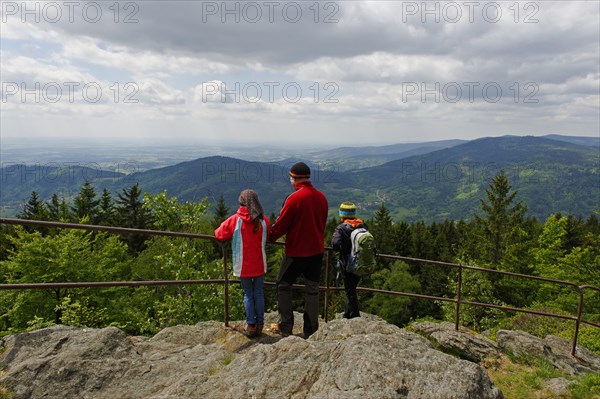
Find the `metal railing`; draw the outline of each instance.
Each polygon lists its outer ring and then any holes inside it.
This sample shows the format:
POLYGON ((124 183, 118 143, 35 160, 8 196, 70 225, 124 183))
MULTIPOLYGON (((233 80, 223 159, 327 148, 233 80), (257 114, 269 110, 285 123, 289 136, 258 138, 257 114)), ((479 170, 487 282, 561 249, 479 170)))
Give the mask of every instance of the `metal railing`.
MULTIPOLYGON (((584 290, 591 290, 600 292, 600 288, 589 285, 578 285, 570 282, 516 273, 446 262, 409 257, 384 254, 377 254, 379 258, 422 263, 458 269, 456 297, 452 298, 371 288, 357 287, 358 291, 401 296, 436 301, 451 302, 455 304, 455 329, 459 330, 460 310, 462 305, 468 305, 531 314, 541 316, 571 320, 575 322, 571 354, 575 357, 579 330, 581 323, 600 328, 600 324, 581 319, 584 303, 584 290), (463 287, 463 270, 470 270, 539 281, 565 286, 576 290, 578 297, 577 315, 563 315, 494 304, 469 301, 462 299, 463 287)), ((83 282, 8 284, 0 284, 0 290, 60 289, 65 288, 111 287, 127 286, 131 287, 142 286, 203 285, 208 284, 222 284, 224 288, 224 325, 229 327, 229 285, 240 281, 229 279, 228 250, 223 250, 223 278, 206 280, 161 280, 139 281, 83 282)), ((55 228, 79 229, 89 231, 98 231, 121 234, 136 234, 210 240, 217 242, 216 238, 210 235, 178 232, 93 225, 18 219, 12 218, 0 218, 0 224, 55 228)), ((325 266, 325 286, 320 288, 324 293, 324 319, 328 322, 329 293, 343 290, 343 288, 330 286, 330 258, 331 248, 326 247, 325 266)), ((265 282, 266 285, 277 285, 273 282, 265 282)), ((300 288, 304 285, 294 285, 295 288, 300 288)), ((280 245, 284 243, 274 243, 280 245)))

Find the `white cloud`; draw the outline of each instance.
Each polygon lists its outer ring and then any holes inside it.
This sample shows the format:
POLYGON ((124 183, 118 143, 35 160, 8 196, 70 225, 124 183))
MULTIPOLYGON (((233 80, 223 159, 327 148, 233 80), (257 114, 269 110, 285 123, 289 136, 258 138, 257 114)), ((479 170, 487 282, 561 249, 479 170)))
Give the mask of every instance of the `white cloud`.
POLYGON ((297 72, 297 76, 301 79, 312 81, 313 80, 326 79, 330 81, 353 82, 389 82, 396 83, 417 81, 444 82, 454 81, 462 75, 463 64, 461 60, 444 56, 422 55, 403 55, 378 52, 372 54, 340 59, 328 58, 322 58, 316 61, 297 65, 289 70, 297 72))
POLYGON ((133 80, 137 83, 133 83, 127 88, 123 88, 125 92, 125 97, 129 97, 129 100, 135 102, 137 99, 141 104, 160 105, 184 105, 186 102, 184 95, 181 91, 174 89, 158 79, 140 77, 133 80))
MULTIPOLYGON (((222 20, 223 14, 207 14, 206 4, 222 7, 223 2, 151 2, 131 2, 139 8, 121 9, 115 24, 113 2, 100 3, 104 17, 97 23, 90 23, 77 14, 74 23, 22 22, 20 15, 11 16, 2 26, 1 50, 3 136, 17 131, 42 132, 51 129, 79 137, 81 129, 67 123, 75 118, 96 134, 160 137, 166 131, 173 137, 191 137, 201 130, 204 137, 224 139, 251 134, 255 140, 274 141, 283 130, 296 137, 334 142, 338 136, 355 135, 361 139, 390 142, 404 137, 407 131, 434 139, 508 133, 520 129, 532 133, 596 134, 598 130, 598 103, 600 50, 599 11, 596 2, 396 2, 392 1, 294 2, 302 7, 301 19, 293 24, 282 11, 286 3, 280 3, 271 16, 263 3, 263 18, 254 24, 247 21, 251 14, 240 14, 240 21, 222 20), (13 84, 33 91, 39 82, 41 101, 23 101, 13 84), (492 23, 481 12, 488 3, 491 11, 500 3, 503 16, 492 23), (50 102, 56 83, 65 90, 61 101, 50 102), (67 94, 69 81, 77 83, 72 102, 67 94), (129 10, 137 23, 122 23, 129 10), (449 21, 457 10, 463 13, 457 22, 449 21), (103 92, 98 101, 93 101, 96 86, 103 92), (471 16, 466 4, 479 4, 471 16), (302 95, 294 98, 295 85, 302 88, 302 95), (497 87, 502 90, 497 102, 492 98, 497 87), (451 90, 461 88, 460 98, 451 90), (538 102, 524 102, 528 95, 538 102), (423 9, 438 10, 437 16, 423 9), (288 84, 291 92, 281 92, 288 84)), ((248 4, 238 2, 240 13, 248 4)), ((24 100, 35 98, 32 92, 24 100)))
POLYGON ((2 52, 2 81, 7 82, 23 82, 31 84, 36 82, 43 85, 50 82, 80 82, 85 81, 90 82, 96 79, 90 74, 85 72, 78 68, 68 64, 64 65, 57 65, 46 60, 35 59, 31 57, 14 54, 7 52, 2 52))
POLYGON ((176 55, 168 52, 164 53, 158 53, 154 51, 136 51, 121 45, 103 44, 93 37, 78 37, 65 40, 61 54, 65 59, 83 61, 94 64, 136 72, 143 72, 167 75, 187 74, 194 75, 206 73, 225 73, 230 71, 232 67, 221 62, 216 62, 203 57, 193 57, 182 55, 176 55))

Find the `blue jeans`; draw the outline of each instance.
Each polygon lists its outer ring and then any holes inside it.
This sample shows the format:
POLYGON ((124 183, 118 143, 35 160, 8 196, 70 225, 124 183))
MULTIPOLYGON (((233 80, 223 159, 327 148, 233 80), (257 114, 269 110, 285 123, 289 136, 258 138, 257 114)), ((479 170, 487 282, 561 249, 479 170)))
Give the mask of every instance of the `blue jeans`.
POLYGON ((240 278, 240 282, 244 293, 244 304, 246 316, 246 322, 253 325, 260 324, 264 324, 264 315, 265 305, 263 284, 264 286, 264 274, 263 276, 248 278, 240 278))

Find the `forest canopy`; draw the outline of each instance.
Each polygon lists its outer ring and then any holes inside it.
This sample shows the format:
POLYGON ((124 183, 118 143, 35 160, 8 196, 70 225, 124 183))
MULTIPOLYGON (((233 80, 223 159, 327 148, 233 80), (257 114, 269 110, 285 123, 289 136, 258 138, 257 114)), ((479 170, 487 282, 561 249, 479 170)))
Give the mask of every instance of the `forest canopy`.
MULTIPOLYGON (((382 202, 372 218, 367 221, 380 253, 468 265, 600 287, 600 222, 597 212, 586 218, 555 214, 542 222, 527 215, 527 205, 519 200, 503 170, 490 183, 472 218, 431 223, 394 221, 386 204, 382 202)), ((223 251, 229 251, 229 243, 222 246, 214 241, 133 234, 112 234, 79 230, 2 225, 0 232, 0 254, 1 284, 66 282, 219 279, 223 277, 223 251)), ((153 334, 165 327, 180 324, 193 324, 203 320, 223 320, 224 286, 211 285, 93 288, 0 291, 0 334, 4 335, 55 324, 89 327, 116 326, 131 334, 153 334)), ((18 217, 22 219, 92 224, 205 234, 209 235, 231 212, 223 197, 212 208, 207 201, 181 201, 165 192, 156 195, 144 194, 139 184, 123 189, 114 197, 105 188, 99 196, 92 184, 85 182, 71 203, 53 194, 50 201, 42 201, 34 191, 18 217)), ((463 274, 462 300, 575 315, 578 303, 578 293, 570 287, 513 277, 467 270, 463 274)), ((381 259, 383 270, 362 279, 360 286, 452 298, 456 296, 457 270, 452 268, 412 261, 381 259)), ((376 314, 400 327, 418 319, 454 320, 454 303, 360 292, 361 311, 376 314)), ((550 332, 572 339, 573 322, 463 305, 460 323, 477 331, 515 326, 541 336, 550 332)), ((600 296, 598 291, 585 291, 583 318, 600 323, 600 296)), ((229 290, 229 319, 243 319, 242 292, 234 283, 229 290)), ((600 353, 600 334, 597 328, 582 325, 579 343, 600 353)), ((282 246, 268 245, 268 281, 274 281, 282 254, 282 246)), ((343 309, 343 295, 330 296, 329 317, 343 309)), ((276 310, 274 289, 266 287, 267 310, 276 310)), ((327 223, 326 246, 339 220, 332 218, 327 223)), ((330 277, 329 285, 335 284, 335 257, 332 253, 330 277)), ((327 283, 322 272, 322 286, 327 283)))

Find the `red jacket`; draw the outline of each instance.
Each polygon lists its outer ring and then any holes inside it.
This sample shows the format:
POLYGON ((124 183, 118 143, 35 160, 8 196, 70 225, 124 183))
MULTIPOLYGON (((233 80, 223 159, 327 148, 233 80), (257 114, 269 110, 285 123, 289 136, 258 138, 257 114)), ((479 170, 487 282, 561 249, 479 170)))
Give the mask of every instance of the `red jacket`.
POLYGON ((264 215, 264 220, 258 230, 254 232, 254 224, 251 219, 246 206, 241 206, 236 213, 224 221, 214 232, 216 238, 220 241, 224 241, 232 239, 232 253, 233 275, 239 277, 257 277, 263 275, 267 272, 267 268, 265 246, 269 229, 269 219, 264 215))
POLYGON ((285 255, 292 257, 304 257, 313 256, 324 252, 324 235, 328 212, 328 203, 324 194, 316 189, 310 181, 304 181, 294 185, 295 192, 287 197, 276 221, 271 228, 270 241, 274 241, 286 234, 285 247, 285 255))

